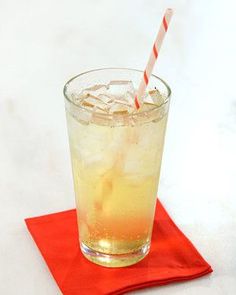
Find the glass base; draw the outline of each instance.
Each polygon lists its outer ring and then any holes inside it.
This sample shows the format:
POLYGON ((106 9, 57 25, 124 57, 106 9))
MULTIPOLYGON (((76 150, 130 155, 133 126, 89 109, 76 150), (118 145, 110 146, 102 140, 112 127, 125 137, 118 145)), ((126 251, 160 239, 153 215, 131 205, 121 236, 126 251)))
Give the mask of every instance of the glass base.
POLYGON ((80 245, 81 250, 84 256, 90 261, 94 263, 102 266, 114 268, 117 267, 123 267, 135 264, 144 258, 148 253, 150 248, 150 243, 146 244, 141 248, 138 251, 125 254, 107 254, 96 251, 81 242, 80 245))

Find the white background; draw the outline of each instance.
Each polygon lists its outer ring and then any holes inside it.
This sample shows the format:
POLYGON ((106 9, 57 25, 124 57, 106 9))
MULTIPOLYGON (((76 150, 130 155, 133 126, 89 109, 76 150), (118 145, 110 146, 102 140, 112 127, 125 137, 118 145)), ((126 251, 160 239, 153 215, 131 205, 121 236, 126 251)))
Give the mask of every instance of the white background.
POLYGON ((52 295, 60 292, 24 225, 23 218, 74 208, 74 201, 62 90, 63 84, 72 76, 88 69, 109 66, 144 68, 165 7, 174 7, 175 13, 154 72, 166 80, 170 85, 173 91, 159 193, 160 198, 177 224, 192 241, 214 270, 214 274, 190 282, 143 290, 133 294, 229 295, 236 294, 236 99, 235 91, 236 41, 235 1, 225 0, 178 0, 174 1, 134 0, 63 0, 20 0, 0 0, 0 218, 0 293, 5 295, 16 294, 52 295))

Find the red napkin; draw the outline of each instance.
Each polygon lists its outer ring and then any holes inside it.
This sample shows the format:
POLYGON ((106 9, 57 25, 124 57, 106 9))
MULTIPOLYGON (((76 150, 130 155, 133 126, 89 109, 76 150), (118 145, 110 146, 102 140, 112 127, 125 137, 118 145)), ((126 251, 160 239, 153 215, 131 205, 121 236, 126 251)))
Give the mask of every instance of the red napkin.
POLYGON ((76 211, 72 210, 31 218, 25 220, 28 228, 32 236, 47 264, 52 274, 63 294, 67 295, 112 294, 123 294, 126 292, 145 287, 167 284, 173 282, 193 279, 207 274, 212 272, 211 266, 205 261, 191 243, 177 227, 171 219, 160 202, 158 200, 156 211, 152 241, 150 253, 141 261, 135 265, 123 268, 107 268, 96 265, 88 261, 81 253, 79 248, 76 215, 76 211))

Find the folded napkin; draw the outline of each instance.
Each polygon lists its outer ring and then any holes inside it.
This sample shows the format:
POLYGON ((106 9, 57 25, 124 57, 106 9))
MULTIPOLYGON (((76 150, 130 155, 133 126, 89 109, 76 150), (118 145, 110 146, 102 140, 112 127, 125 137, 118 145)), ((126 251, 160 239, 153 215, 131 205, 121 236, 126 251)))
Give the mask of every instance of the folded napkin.
POLYGON ((150 286, 156 286, 178 281, 190 280, 207 274, 212 272, 211 266, 205 261, 192 244, 177 227, 171 219, 160 202, 158 200, 157 205, 150 253, 143 260, 136 264, 125 268, 107 268, 96 265, 84 258, 79 248, 77 222, 75 209, 33 218, 27 218, 25 221, 31 234, 50 270, 59 287, 63 294, 68 295, 113 294, 123 294, 129 291, 150 286))

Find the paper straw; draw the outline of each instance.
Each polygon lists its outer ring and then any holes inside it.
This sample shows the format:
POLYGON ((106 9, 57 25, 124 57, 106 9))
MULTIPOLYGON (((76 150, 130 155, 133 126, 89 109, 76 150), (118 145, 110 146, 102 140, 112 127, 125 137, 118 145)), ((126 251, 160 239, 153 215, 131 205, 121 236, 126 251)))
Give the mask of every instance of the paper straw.
POLYGON ((142 80, 141 80, 137 93, 135 97, 135 105, 138 110, 140 107, 140 102, 139 104, 140 99, 144 94, 146 89, 156 61, 159 55, 160 49, 165 36, 173 13, 172 9, 168 8, 165 13, 158 33, 151 52, 146 68, 144 71, 142 80))

